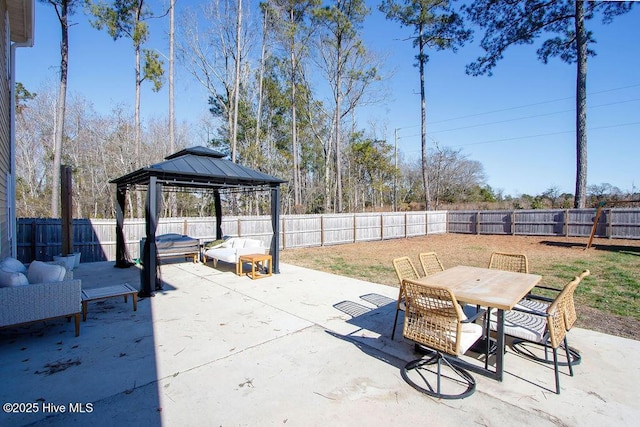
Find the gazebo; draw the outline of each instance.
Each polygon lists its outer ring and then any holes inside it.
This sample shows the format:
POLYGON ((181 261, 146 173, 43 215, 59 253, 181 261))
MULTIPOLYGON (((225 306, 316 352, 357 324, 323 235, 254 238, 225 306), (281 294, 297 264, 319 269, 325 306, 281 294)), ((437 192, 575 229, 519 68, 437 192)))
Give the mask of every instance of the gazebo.
POLYGON ((222 239, 222 218, 220 190, 226 189, 271 190, 271 213, 273 232, 270 249, 273 261, 273 273, 279 273, 279 243, 280 185, 286 181, 230 161, 224 154, 203 146, 198 146, 185 149, 166 157, 164 161, 135 171, 110 181, 116 185, 117 206, 116 219, 116 267, 128 269, 132 264, 128 256, 123 232, 126 194, 128 190, 147 190, 145 210, 146 233, 140 296, 149 296, 160 287, 157 271, 158 263, 156 241, 156 232, 161 205, 163 187, 178 189, 207 190, 213 191, 216 221, 216 239, 222 239))

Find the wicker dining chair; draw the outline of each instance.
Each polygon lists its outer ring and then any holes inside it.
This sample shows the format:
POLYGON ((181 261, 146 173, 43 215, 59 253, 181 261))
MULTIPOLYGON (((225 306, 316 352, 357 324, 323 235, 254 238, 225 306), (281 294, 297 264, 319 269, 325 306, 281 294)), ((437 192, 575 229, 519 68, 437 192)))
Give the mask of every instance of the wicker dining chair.
MULTIPOLYGON (((573 286, 573 289, 567 290, 568 300, 563 314, 567 333, 575 325, 577 318, 574 296, 580 282, 586 277, 590 275, 590 271, 586 269, 577 278, 565 286, 573 286)), ((545 312, 553 301, 553 298, 531 293, 519 302, 516 308, 523 311, 545 312)), ((548 353, 546 350, 543 358, 539 357, 533 352, 529 351, 523 346, 521 341, 517 340, 513 344, 514 350, 523 355, 544 363, 549 363, 553 362, 548 358, 548 353)), ((580 352, 576 349, 568 347, 571 357, 571 365, 574 366, 581 362, 581 357, 580 352)), ((542 289, 559 292, 563 290, 539 285, 535 289, 542 289)))
POLYGON ((403 283, 406 301, 405 317, 403 331, 404 337, 435 352, 428 357, 414 360, 405 365, 401 372, 403 379, 415 389, 430 396, 446 399, 458 399, 467 397, 475 391, 476 383, 470 373, 457 364, 455 359, 465 353, 483 334, 483 327, 471 322, 475 319, 466 318, 452 291, 444 287, 425 284, 411 280, 405 279, 403 283), (435 388, 432 384, 435 375, 435 388))
POLYGON ((427 276, 441 271, 445 271, 443 265, 439 259, 436 252, 425 252, 419 254, 419 259, 424 272, 426 277, 427 276))
POLYGON ((405 311, 405 304, 403 282, 404 279, 416 279, 420 278, 417 270, 411 260, 407 255, 402 257, 396 258, 392 261, 394 269, 398 278, 399 284, 399 292, 397 302, 393 328, 391 338, 394 339, 396 328, 399 311, 405 311))
POLYGON ((496 269, 515 272, 525 273, 529 273, 528 260, 525 254, 519 254, 500 252, 492 252, 488 268, 491 269, 496 269))
MULTIPOLYGON (((504 322, 504 330, 506 334, 522 342, 529 342, 542 345, 552 350, 555 378, 556 394, 560 394, 559 365, 557 351, 559 347, 564 346, 570 375, 573 376, 572 363, 566 336, 567 330, 565 321, 567 306, 570 302, 572 294, 581 280, 580 277, 575 277, 556 297, 544 313, 532 310, 523 310, 516 308, 505 313, 504 322)), ((490 326, 492 330, 497 330, 497 315, 494 311, 490 316, 490 326)))

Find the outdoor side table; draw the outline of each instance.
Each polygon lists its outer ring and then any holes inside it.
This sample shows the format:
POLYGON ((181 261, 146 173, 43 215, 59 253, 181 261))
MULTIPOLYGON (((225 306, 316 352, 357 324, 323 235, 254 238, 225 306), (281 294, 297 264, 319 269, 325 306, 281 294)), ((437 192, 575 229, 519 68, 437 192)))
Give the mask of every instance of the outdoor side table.
POLYGON ((271 276, 272 274, 272 256, 268 254, 249 254, 247 255, 242 255, 240 256, 236 265, 236 274, 241 276, 243 268, 242 267, 244 262, 251 263, 251 271, 250 276, 252 279, 256 279, 271 276), (266 268, 267 273, 261 273, 262 268, 266 268))
POLYGON ((138 290, 134 289, 131 285, 127 283, 115 285, 99 288, 82 290, 82 305, 83 321, 86 321, 87 313, 87 306, 88 302, 110 298, 123 296, 126 304, 129 295, 132 295, 133 307, 134 311, 137 311, 137 296, 138 290))

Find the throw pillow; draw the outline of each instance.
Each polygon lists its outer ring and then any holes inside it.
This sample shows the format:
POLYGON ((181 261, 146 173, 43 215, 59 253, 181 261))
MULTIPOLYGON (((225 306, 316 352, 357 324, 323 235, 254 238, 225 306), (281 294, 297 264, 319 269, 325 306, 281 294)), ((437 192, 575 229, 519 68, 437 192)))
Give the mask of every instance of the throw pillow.
POLYGON ((0 269, 0 287, 10 287, 28 285, 29 283, 27 278, 24 274, 19 272, 7 271, 0 269))
POLYGON ((212 242, 207 243, 205 246, 206 249, 212 249, 220 247, 225 243, 225 240, 223 239, 219 239, 212 242))
POLYGON ((0 269, 4 270, 7 272, 18 272, 23 274, 27 272, 27 268, 23 263, 16 259, 11 257, 5 257, 0 263, 0 269))
POLYGON ((66 269, 59 265, 49 264, 39 261, 33 261, 29 266, 27 273, 28 282, 31 284, 39 283, 58 282, 64 280, 66 269))
POLYGON ((245 240, 244 248, 257 248, 262 247, 262 242, 258 240, 248 239, 245 240))

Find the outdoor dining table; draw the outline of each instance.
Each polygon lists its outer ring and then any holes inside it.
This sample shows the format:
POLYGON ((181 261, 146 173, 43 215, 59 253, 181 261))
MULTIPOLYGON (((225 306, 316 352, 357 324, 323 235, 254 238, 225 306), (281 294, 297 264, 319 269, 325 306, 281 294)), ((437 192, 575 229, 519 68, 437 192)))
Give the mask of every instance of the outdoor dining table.
POLYGON ((448 287, 454 294, 457 300, 468 304, 472 304, 484 307, 497 309, 496 360, 495 371, 468 363, 464 363, 466 368, 499 381, 503 380, 505 339, 504 328, 504 311, 512 309, 532 289, 540 282, 542 276, 535 274, 521 273, 492 269, 468 266, 457 266, 419 279, 421 283, 448 287))

